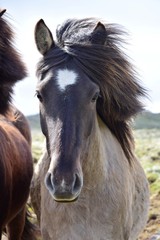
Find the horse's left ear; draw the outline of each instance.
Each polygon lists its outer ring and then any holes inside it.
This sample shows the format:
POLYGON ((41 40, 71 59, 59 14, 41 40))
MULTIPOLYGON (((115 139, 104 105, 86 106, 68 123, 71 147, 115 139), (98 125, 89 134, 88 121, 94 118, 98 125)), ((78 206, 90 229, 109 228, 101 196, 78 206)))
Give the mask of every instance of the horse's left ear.
POLYGON ((91 35, 91 43, 94 44, 99 44, 104 45, 105 42, 107 37, 107 32, 105 27, 104 24, 103 24, 100 22, 98 22, 91 35))
POLYGON ((41 54, 44 55, 51 47, 54 43, 53 37, 51 32, 43 20, 44 19, 42 19, 38 21, 35 28, 35 41, 38 49, 41 54))

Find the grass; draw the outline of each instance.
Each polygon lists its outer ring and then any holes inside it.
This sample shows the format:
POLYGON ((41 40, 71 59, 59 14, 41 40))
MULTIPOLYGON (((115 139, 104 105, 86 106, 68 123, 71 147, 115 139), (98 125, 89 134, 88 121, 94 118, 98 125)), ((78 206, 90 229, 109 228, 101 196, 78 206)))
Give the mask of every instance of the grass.
POLYGON ((147 177, 150 184, 150 188, 151 194, 156 194, 159 189, 160 191, 160 129, 143 129, 139 130, 136 130, 134 133, 135 139, 136 153, 145 171, 147 177))
MULTIPOLYGON (((147 225, 142 234, 140 235, 139 240, 144 240, 151 239, 149 238, 155 234, 155 233, 160 231, 160 129, 142 129, 138 130, 134 131, 135 142, 135 146, 136 154, 140 160, 146 174, 147 178, 149 182, 150 190, 150 206, 148 220, 147 225)), ((153 238, 156 239, 158 238, 153 238)))
POLYGON ((45 145, 44 137, 40 130, 32 130, 32 152, 34 163, 38 163, 37 162, 42 154, 44 149, 45 145))

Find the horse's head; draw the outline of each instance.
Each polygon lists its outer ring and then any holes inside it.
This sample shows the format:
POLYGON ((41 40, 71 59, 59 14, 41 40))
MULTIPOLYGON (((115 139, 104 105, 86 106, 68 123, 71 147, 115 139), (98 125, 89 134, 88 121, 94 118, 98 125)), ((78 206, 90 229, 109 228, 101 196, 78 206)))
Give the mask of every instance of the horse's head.
POLYGON ((50 193, 56 201, 72 201, 76 200, 80 193, 83 185, 83 179, 82 166, 87 149, 87 142, 95 125, 96 111, 96 102, 100 92, 99 86, 90 80, 76 65, 74 60, 63 51, 57 47, 56 47, 51 34, 49 30, 42 20, 36 25, 36 42, 39 50, 44 55, 43 64, 46 60, 45 66, 41 65, 41 68, 38 72, 39 81, 37 87, 37 96, 40 102, 40 107, 41 127, 47 141, 47 148, 50 158, 50 165, 45 179, 45 183, 50 193), (60 65, 55 59, 56 57, 52 51, 59 52, 62 57, 60 65), (51 48, 52 49, 48 56, 44 54, 51 48))
POLYGON ((46 186, 55 200, 60 201, 72 201, 77 198, 81 190, 83 183, 83 176, 82 171, 87 169, 83 166, 86 162, 86 155, 89 139, 95 139, 92 134, 96 132, 95 129, 98 125, 97 117, 97 113, 103 121, 116 137, 121 145, 129 161, 132 157, 132 144, 128 120, 138 112, 142 110, 142 106, 138 96, 144 96, 144 90, 138 83, 134 73, 134 69, 118 46, 118 43, 121 42, 119 37, 123 32, 113 25, 107 24, 103 24, 94 19, 83 19, 81 20, 69 20, 57 30, 57 36, 58 42, 54 41, 51 32, 41 19, 37 24, 35 30, 35 38, 38 49, 43 57, 38 66, 38 74, 39 80, 37 88, 37 95, 40 101, 41 128, 46 137, 48 154, 50 158, 50 165, 45 180, 46 186))

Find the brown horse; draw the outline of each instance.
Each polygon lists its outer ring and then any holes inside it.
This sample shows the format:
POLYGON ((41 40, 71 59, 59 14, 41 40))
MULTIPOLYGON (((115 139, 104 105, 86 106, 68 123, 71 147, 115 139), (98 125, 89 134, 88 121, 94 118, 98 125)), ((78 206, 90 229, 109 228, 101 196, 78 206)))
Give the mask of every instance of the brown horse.
POLYGON ((31 151, 31 136, 29 126, 27 120, 21 112, 11 105, 11 98, 14 84, 26 76, 26 69, 13 45, 13 35, 11 27, 3 17, 5 10, 0 10, 0 238, 1 240, 3 230, 5 230, 9 240, 23 240, 21 239, 31 240, 33 235, 31 230, 24 226, 27 223, 26 204, 29 194, 31 180, 33 172, 33 165, 31 151))
POLYGON ((119 45, 123 42, 120 36, 124 32, 116 25, 102 23, 95 19, 83 19, 81 20, 69 20, 57 29, 57 41, 53 41, 53 36, 43 20, 38 21, 35 30, 35 36, 37 47, 43 57, 39 63, 37 73, 38 77, 37 96, 40 102, 40 109, 41 127, 46 139, 46 150, 37 167, 32 186, 32 201, 40 223, 43 240, 136 240, 146 223, 149 201, 149 195, 147 179, 141 166, 134 153, 134 146, 131 128, 129 122, 132 117, 143 109, 140 98, 145 95, 145 91, 138 81, 133 68, 119 45))

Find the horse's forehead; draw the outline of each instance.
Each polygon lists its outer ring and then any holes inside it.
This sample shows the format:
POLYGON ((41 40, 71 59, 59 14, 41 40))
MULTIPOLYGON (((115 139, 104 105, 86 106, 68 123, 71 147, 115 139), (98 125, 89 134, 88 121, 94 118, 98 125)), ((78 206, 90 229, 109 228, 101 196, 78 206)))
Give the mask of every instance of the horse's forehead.
MULTIPOLYGON (((70 67, 51 68, 45 73, 45 77, 41 79, 42 76, 40 74, 40 78, 38 84, 39 85, 43 87, 43 86, 48 86, 50 89, 51 85, 57 92, 65 93, 66 95, 66 91, 67 89, 67 94, 71 93, 72 95, 75 91, 75 95, 83 89, 83 91, 81 92, 81 96, 83 95, 82 93, 85 93, 94 91, 98 86, 93 82, 90 79, 82 70, 75 67, 69 66, 70 67)), ((48 89, 47 87, 45 88, 48 89)), ((61 96, 63 95, 58 95, 61 96)))
POLYGON ((78 73, 74 70, 64 69, 58 69, 56 72, 56 81, 57 85, 60 90, 61 91, 65 91, 66 87, 71 85, 75 85, 77 82, 78 77, 78 73))
POLYGON ((76 85, 78 82, 79 76, 80 74, 75 70, 65 68, 61 68, 59 69, 51 69, 46 73, 44 78, 42 80, 40 75, 39 81, 38 85, 39 84, 43 86, 47 84, 51 81, 54 81, 55 84, 59 90, 59 91, 64 92, 68 86, 76 85))

